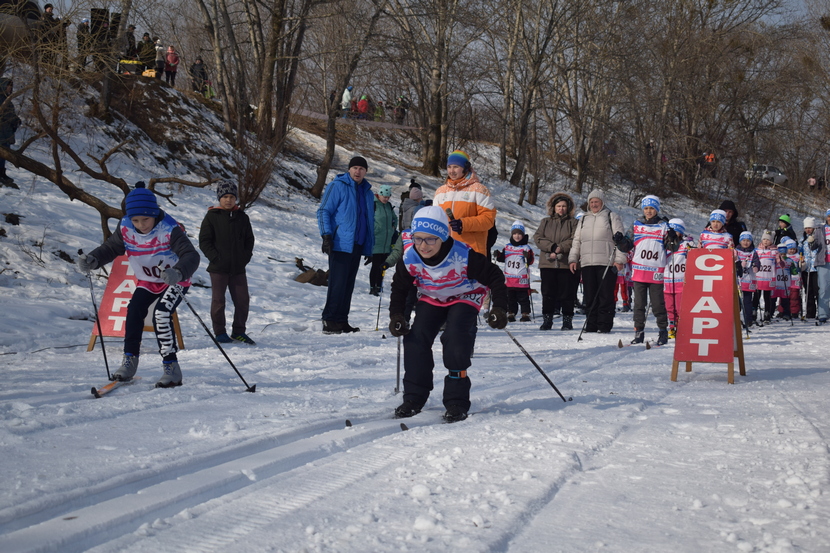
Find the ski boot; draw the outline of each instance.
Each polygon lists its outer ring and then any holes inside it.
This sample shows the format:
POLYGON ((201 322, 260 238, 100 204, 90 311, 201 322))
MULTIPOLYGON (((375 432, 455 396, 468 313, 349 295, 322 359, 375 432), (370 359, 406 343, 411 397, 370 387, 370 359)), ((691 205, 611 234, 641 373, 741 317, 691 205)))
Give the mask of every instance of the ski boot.
POLYGON ((516 320, 515 313, 508 313, 507 316, 507 321, 510 322, 515 322, 516 320))
POLYGON ((174 360, 175 361, 163 361, 163 374, 160 379, 156 382, 155 387, 158 388, 169 388, 183 385, 182 384, 182 374, 178 362, 174 360))
POLYGON ((659 329, 658 334, 658 339, 656 343, 656 345, 661 346, 665 345, 668 343, 669 337, 667 329, 659 329))
POLYGON ((541 326, 540 325, 539 330, 551 330, 552 328, 553 316, 552 314, 543 314, 543 322, 541 326))
POLYGON ((668 338, 671 339, 675 339, 677 330, 676 331, 676 327, 673 323, 669 325, 668 334, 668 338))
POLYGON ((521 318, 518 320, 521 322, 530 322, 531 320, 530 315, 527 313, 522 313, 521 318))
POLYGON ((372 286, 370 292, 370 294, 376 296, 380 296, 381 288, 380 286, 372 286))
POLYGON ((131 380, 137 371, 139 361, 139 357, 129 353, 125 353, 120 368, 111 376, 111 380, 116 381, 127 381, 131 380))
POLYGON ((466 411, 464 411, 462 407, 455 405, 450 405, 443 416, 443 420, 448 423, 458 422, 466 419, 468 415, 466 411))
POLYGON ((635 338, 629 343, 633 345, 636 344, 640 344, 644 343, 644 330, 639 330, 635 329, 635 338))
POLYGON ((623 305, 621 312, 625 313, 630 312, 631 312, 631 307, 630 302, 624 300, 623 305))
POLYGON ((409 400, 404 400, 402 404, 396 408, 394 413, 396 418, 408 418, 413 416, 417 414, 421 411, 422 406, 417 406, 409 400))
POLYGON ((562 325, 560 330, 573 330, 572 320, 572 316, 563 316, 563 318, 562 325))

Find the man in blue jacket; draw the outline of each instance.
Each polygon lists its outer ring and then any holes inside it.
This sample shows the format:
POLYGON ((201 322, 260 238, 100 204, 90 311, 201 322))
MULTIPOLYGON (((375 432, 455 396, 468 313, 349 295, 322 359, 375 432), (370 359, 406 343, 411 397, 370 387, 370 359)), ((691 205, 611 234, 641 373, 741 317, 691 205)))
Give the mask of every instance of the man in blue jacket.
POLYGON ((374 199, 370 184, 365 178, 368 167, 366 160, 359 155, 350 160, 347 173, 339 175, 326 186, 317 213, 318 225, 322 238, 322 251, 329 256, 329 270, 327 300, 322 314, 324 334, 339 334, 345 332, 357 332, 359 328, 350 326, 348 321, 351 299, 362 256, 371 256, 374 243, 374 199))

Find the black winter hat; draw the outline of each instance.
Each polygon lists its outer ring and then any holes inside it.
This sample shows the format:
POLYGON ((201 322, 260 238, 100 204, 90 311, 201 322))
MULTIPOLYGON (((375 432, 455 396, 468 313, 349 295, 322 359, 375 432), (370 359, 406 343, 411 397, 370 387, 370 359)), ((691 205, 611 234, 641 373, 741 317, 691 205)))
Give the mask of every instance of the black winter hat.
POLYGON ((364 157, 358 156, 354 156, 350 161, 348 167, 349 169, 355 166, 361 167, 368 170, 368 166, 367 162, 364 157))
POLYGON ((724 211, 729 210, 733 211, 735 215, 734 214, 734 219, 738 219, 737 218, 739 214, 737 209, 733 201, 729 200, 724 200, 721 204, 719 208, 724 211))

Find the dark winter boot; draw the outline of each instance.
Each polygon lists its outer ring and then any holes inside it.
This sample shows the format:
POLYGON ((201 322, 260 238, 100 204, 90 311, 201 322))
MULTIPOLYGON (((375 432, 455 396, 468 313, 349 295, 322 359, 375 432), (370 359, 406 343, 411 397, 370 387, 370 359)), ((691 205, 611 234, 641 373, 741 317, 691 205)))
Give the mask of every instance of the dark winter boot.
POLYGON ((335 334, 340 334, 344 332, 343 327, 343 323, 332 321, 328 321, 324 320, 322 324, 323 324, 323 333, 328 335, 335 334))
POLYGON ((635 338, 629 343, 634 344, 639 344, 644 343, 644 330, 639 330, 635 329, 635 338))
POLYGON ((561 330, 573 330, 572 321, 572 317, 570 316, 563 316, 563 320, 561 330))
POLYGON ((530 322, 531 320, 530 315, 527 313, 522 313, 522 315, 520 319, 518 320, 521 322, 530 322))
POLYGON ((541 326, 538 328, 541 330, 552 330, 553 316, 552 314, 543 314, 543 322, 541 326))
POLYGON ((510 322, 515 322, 516 320, 515 313, 508 313, 507 316, 507 321, 510 322))
POLYGON ((624 300, 622 310, 620 310, 624 313, 631 312, 631 306, 629 302, 624 300))
POLYGON ((561 315, 561 308, 554 308, 554 312, 553 314, 554 318, 559 318, 561 315))
POLYGON ((402 404, 395 409, 395 418, 408 418, 413 416, 417 414, 421 411, 422 406, 418 406, 409 400, 405 400, 402 404))
POLYGON ((130 381, 136 373, 139 361, 139 357, 125 352, 120 368, 111 376, 112 380, 119 381, 130 381))
POLYGON ((380 296, 380 292, 381 290, 380 286, 372 286, 370 292, 370 294, 376 296, 380 296))
POLYGON ((448 423, 458 422, 466 419, 468 415, 466 411, 462 407, 455 405, 450 405, 443 416, 443 420, 448 423))
POLYGON ((656 343, 659 346, 666 345, 668 342, 669 338, 667 329, 659 329, 658 335, 658 339, 656 343))

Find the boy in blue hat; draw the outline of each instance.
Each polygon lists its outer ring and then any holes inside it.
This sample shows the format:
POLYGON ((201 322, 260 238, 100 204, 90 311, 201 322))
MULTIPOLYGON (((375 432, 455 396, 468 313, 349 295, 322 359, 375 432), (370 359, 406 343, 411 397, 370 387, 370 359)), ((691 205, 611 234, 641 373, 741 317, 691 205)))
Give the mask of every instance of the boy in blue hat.
POLYGON ((511 225, 511 238, 502 251, 494 250, 493 255, 497 262, 505 263, 504 273, 507 287, 508 310, 507 317, 508 322, 515 322, 518 309, 522 309, 520 322, 526 322, 531 321, 531 308, 529 296, 530 290, 530 272, 529 267, 534 261, 533 251, 528 244, 528 236, 525 232, 525 226, 518 220, 511 225))
POLYGON ((126 214, 106 242, 86 255, 81 255, 78 260, 79 269, 85 273, 98 269, 126 253, 131 267, 138 280, 135 291, 129 303, 125 325, 124 355, 121 366, 112 376, 112 380, 127 381, 132 379, 137 370, 145 318, 150 306, 157 300, 153 315, 153 324, 163 364, 163 373, 155 387, 168 388, 182 385, 182 375, 177 359, 178 346, 171 317, 190 285, 190 278, 199 266, 200 257, 179 223, 160 209, 153 192, 146 189, 144 182, 138 182, 125 199, 126 214), (179 285, 179 291, 175 290, 174 285, 179 285))

